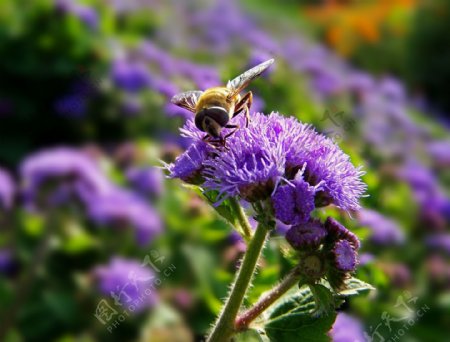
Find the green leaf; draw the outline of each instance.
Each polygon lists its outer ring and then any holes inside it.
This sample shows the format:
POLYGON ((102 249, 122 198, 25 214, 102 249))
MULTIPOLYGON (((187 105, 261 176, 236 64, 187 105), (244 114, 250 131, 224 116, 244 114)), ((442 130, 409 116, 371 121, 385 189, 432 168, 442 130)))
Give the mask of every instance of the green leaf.
POLYGON ((375 288, 371 285, 367 283, 356 278, 353 277, 345 281, 345 290, 339 292, 338 294, 341 296, 353 296, 370 291, 371 290, 375 290, 375 288))
POLYGON ((215 205, 218 201, 218 197, 219 193, 218 191, 204 191, 202 194, 204 197, 219 214, 220 215, 228 221, 233 224, 236 222, 236 218, 234 214, 233 209, 228 199, 223 201, 220 205, 215 205))
POLYGON ((256 329, 249 329, 234 336, 233 338, 233 342, 263 342, 268 341, 267 337, 266 336, 262 336, 256 329))
POLYGON ((314 298, 315 304, 315 310, 314 314, 318 316, 325 314, 325 315, 335 310, 335 300, 332 293, 329 288, 325 287, 324 285, 318 284, 314 284, 309 286, 314 298))
POLYGON ((283 342, 300 340, 313 342, 329 341, 330 339, 327 334, 335 320, 336 314, 334 307, 334 299, 329 289, 321 284, 313 285, 314 295, 309 287, 304 287, 299 290, 291 290, 276 303, 269 313, 269 319, 265 325, 265 330, 267 335, 271 341, 283 342), (317 306, 316 301, 317 299, 319 304, 317 306))

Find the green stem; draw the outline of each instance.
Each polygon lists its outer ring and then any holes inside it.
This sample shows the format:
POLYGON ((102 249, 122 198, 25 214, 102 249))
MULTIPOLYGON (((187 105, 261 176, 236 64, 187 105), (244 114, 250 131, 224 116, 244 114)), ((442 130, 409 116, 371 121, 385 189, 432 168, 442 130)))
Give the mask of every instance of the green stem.
POLYGON ((220 316, 214 327, 212 332, 207 341, 210 342, 228 342, 235 332, 234 327, 234 322, 242 303, 255 271, 257 263, 269 231, 264 224, 259 223, 254 235, 249 245, 245 254, 239 271, 229 297, 227 300, 220 316))
POLYGON ((247 242, 251 239, 252 235, 252 230, 251 226, 243 209, 236 198, 230 198, 230 203, 235 214, 236 214, 239 224, 240 225, 242 229, 243 237, 247 242))
POLYGON ((256 304, 255 304, 249 309, 243 313, 236 319, 235 324, 235 329, 239 331, 247 329, 250 323, 291 288, 299 282, 301 277, 298 268, 296 267, 275 287, 271 291, 266 293, 262 295, 256 304))

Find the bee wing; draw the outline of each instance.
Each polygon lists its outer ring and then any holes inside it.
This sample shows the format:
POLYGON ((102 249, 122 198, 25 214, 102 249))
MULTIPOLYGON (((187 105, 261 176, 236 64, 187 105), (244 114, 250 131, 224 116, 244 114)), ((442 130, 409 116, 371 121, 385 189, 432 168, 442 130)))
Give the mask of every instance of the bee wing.
POLYGON ((172 103, 178 106, 186 109, 192 112, 195 112, 195 108, 198 101, 198 100, 203 93, 203 91, 196 90, 194 91, 189 91, 178 94, 173 96, 171 100, 172 103))
POLYGON ((251 81, 257 77, 271 65, 274 61, 274 59, 270 59, 248 70, 234 79, 227 82, 227 88, 232 91, 228 97, 230 98, 235 96, 247 86, 251 81))

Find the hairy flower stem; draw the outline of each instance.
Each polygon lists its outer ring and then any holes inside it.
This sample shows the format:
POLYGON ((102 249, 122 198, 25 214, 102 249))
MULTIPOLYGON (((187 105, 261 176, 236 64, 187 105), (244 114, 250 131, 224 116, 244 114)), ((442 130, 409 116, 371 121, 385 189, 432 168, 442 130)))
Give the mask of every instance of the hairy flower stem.
POLYGON ((251 226, 243 209, 236 198, 230 198, 230 203, 235 214, 236 214, 240 227, 241 225, 243 237, 246 241, 247 242, 249 242, 252 236, 252 230, 251 226))
POLYGON ((235 329, 239 331, 247 329, 250 323, 258 317, 258 316, 283 295, 291 288, 299 282, 301 277, 298 267, 296 267, 274 288, 269 292, 262 295, 256 304, 246 311, 239 316, 235 321, 235 329))
POLYGON ((207 342, 228 342, 235 332, 234 326, 234 322, 242 303, 255 271, 257 263, 269 231, 264 223, 259 223, 254 235, 249 244, 230 294, 207 342))

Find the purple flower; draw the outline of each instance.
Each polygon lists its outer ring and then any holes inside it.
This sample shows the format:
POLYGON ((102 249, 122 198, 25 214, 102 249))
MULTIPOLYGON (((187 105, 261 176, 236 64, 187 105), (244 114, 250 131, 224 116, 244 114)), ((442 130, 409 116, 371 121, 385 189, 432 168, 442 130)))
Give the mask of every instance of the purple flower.
POLYGON ((97 267, 94 271, 94 275, 98 282, 98 287, 102 294, 106 296, 111 296, 117 304, 125 307, 131 312, 135 311, 138 312, 154 306, 158 302, 158 297, 153 285, 154 274, 152 270, 144 264, 141 264, 137 261, 116 257, 112 259, 108 265, 97 267))
POLYGON ((373 210, 363 209, 358 212, 358 217, 360 225, 370 228, 373 231, 370 238, 372 242, 380 245, 393 244, 399 244, 404 242, 405 238, 404 234, 400 227, 393 221, 379 213, 373 210))
POLYGON ((76 16, 87 26, 92 29, 97 29, 99 22, 99 18, 97 13, 94 8, 87 6, 80 5, 76 4, 78 5, 74 5, 72 9, 72 13, 76 16))
POLYGON ((128 180, 136 190, 141 192, 144 194, 152 196, 160 196, 163 191, 163 184, 164 176, 161 169, 154 167, 148 167, 138 168, 134 167, 127 170, 126 175, 128 180))
POLYGON ((117 59, 112 65, 112 71, 111 69, 112 78, 117 87, 121 88, 131 93, 134 93, 152 85, 153 81, 149 70, 143 63, 135 61, 131 61, 124 59, 117 59))
POLYGON ((84 192, 99 194, 109 191, 111 184, 94 162, 85 154, 75 149, 61 147, 41 151, 34 154, 25 159, 21 165, 20 171, 23 182, 23 189, 26 200, 31 201, 36 200, 41 191, 45 190, 44 186, 51 183, 56 184, 57 188, 64 184, 71 187, 76 195, 79 195, 79 190, 83 189, 84 192))
POLYGON ((167 166, 169 173, 169 177, 174 178, 178 178, 186 182, 191 183, 198 183, 202 178, 202 172, 204 167, 204 163, 210 150, 210 149, 206 143, 200 141, 195 143, 190 146, 188 150, 177 158, 174 163, 167 166))
POLYGON ((248 129, 239 129, 229 140, 228 149, 224 151, 216 158, 209 159, 204 162, 206 168, 204 172, 206 178, 205 187, 211 189, 219 191, 219 196, 228 197, 239 196, 248 201, 253 201, 263 199, 269 197, 283 177, 285 166, 285 157, 281 146, 275 146, 276 141, 271 141, 270 132, 271 127, 264 122, 266 117, 261 114, 254 117, 248 129), (260 127, 256 127, 260 124, 266 127, 260 127))
POLYGON ((439 234, 435 234, 430 236, 426 239, 426 243, 429 248, 435 250, 440 250, 444 252, 449 255, 450 255, 450 234, 448 233, 441 233, 439 234))
POLYGON ((427 144, 427 151, 438 165, 450 165, 450 140, 442 140, 440 141, 434 141, 427 144))
POLYGON ((329 240, 333 242, 342 239, 347 240, 353 247, 357 251, 360 247, 360 242, 358 238, 355 234, 351 232, 340 223, 332 217, 328 217, 324 225, 328 233, 329 240))
POLYGON ((15 185, 11 176, 6 170, 0 168, 0 208, 4 209, 9 210, 13 205, 15 194, 16 188, 15 190, 15 185))
POLYGON ((316 220, 312 220, 304 224, 294 226, 289 229, 286 234, 286 239, 291 245, 294 249, 301 250, 312 247, 314 248, 319 246, 327 234, 326 230, 320 222, 316 220))
MULTIPOLYGON (((318 192, 315 201, 316 205, 324 205, 332 203, 345 210, 359 209, 358 199, 364 192, 366 187, 359 177, 364 173, 350 163, 348 155, 344 154, 333 141, 315 132, 310 126, 300 123, 294 118, 287 118, 275 113, 266 116, 260 113, 253 113, 249 128, 245 128, 244 118, 238 117, 232 122, 239 124, 241 128, 227 140, 227 149, 211 154, 196 154, 195 163, 188 157, 185 162, 182 156, 170 169, 178 168, 199 171, 204 167, 203 173, 206 188, 218 191, 223 198, 238 196, 250 201, 262 199, 269 197, 281 182, 293 179, 299 170, 304 169, 303 179, 313 187, 322 188, 318 192)), ((197 129, 190 119, 182 130, 182 134, 195 140, 203 139, 204 133, 197 129)), ((183 178, 175 174, 173 177, 183 178)), ((188 150, 188 155, 193 153, 188 150)), ((225 130, 224 135, 229 131, 225 130)))
POLYGON ((364 265, 372 263, 372 262, 375 258, 373 254, 368 253, 364 253, 359 256, 359 265, 363 266, 364 265))
POLYGON ((340 312, 337 316, 336 320, 329 334, 334 342, 366 342, 366 336, 365 338, 364 328, 361 322, 357 319, 345 313, 340 312))
POLYGON ((147 245, 152 239, 162 231, 162 224, 159 216, 155 210, 144 200, 135 194, 123 189, 117 188, 107 193, 102 195, 85 196, 84 200, 88 208, 89 215, 94 222, 101 225, 112 225, 118 227, 125 227, 130 226, 135 229, 137 243, 141 246, 147 245))
POLYGON ((321 187, 313 187, 303 179, 303 170, 300 170, 293 181, 285 185, 278 187, 274 194, 272 196, 272 202, 276 218, 286 224, 292 225, 305 223, 309 220, 311 212, 315 209, 314 201, 316 192, 321 187))
POLYGON ((332 251, 335 263, 336 268, 340 271, 345 272, 354 272, 356 265, 356 253, 352 245, 346 240, 341 240, 336 243, 332 251))

